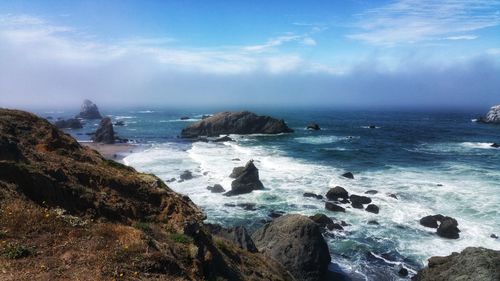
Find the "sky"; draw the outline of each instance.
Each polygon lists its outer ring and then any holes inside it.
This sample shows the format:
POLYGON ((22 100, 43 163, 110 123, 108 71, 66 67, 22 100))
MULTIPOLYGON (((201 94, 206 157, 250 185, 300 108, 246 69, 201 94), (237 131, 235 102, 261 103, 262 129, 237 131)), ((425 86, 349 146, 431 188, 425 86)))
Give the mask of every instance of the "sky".
POLYGON ((111 106, 272 106, 283 107, 298 106, 396 108, 410 107, 487 108, 500 102, 500 1, 470 0, 312 1, 109 1, 0 1, 0 107, 49 107, 78 106, 85 97, 100 105, 111 106))

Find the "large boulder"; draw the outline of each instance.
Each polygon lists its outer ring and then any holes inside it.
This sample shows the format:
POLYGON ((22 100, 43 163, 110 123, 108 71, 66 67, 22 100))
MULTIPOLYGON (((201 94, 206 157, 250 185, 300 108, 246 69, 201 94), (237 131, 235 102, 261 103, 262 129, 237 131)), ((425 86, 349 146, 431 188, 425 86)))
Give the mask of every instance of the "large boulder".
POLYGON ((468 247, 460 253, 452 253, 451 255, 444 257, 431 257, 429 260, 428 266, 417 273, 418 274, 412 279, 416 281, 432 281, 436 280, 445 281, 470 280, 479 281, 493 281, 500 280, 500 251, 493 250, 479 247, 468 247))
POLYGON ((346 199, 349 197, 348 193, 343 187, 337 186, 333 188, 332 188, 328 191, 326 195, 327 199, 332 200, 338 200, 339 198, 346 199))
POLYGON ((240 170, 231 184, 231 190, 225 193, 224 195, 229 196, 237 195, 242 194, 249 193, 255 190, 263 189, 264 187, 262 183, 259 178, 258 168, 253 164, 253 159, 247 162, 244 168, 240 170))
POLYGON ((101 119, 102 117, 100 113, 96 104, 95 105, 92 101, 85 99, 81 107, 80 113, 76 116, 76 118, 89 119, 101 119))
POLYGON ((57 120, 54 124, 57 128, 62 129, 78 129, 83 128, 83 127, 79 119, 75 118, 71 118, 66 120, 60 119, 62 120, 57 120))
POLYGON ((279 120, 268 116, 259 116, 253 113, 246 111, 241 112, 223 112, 219 113, 195 123, 183 129, 181 133, 181 137, 186 138, 197 138, 201 136, 215 137, 220 135, 235 134, 268 134, 289 133, 294 131, 289 128, 283 120, 279 120))
POLYGON ((92 137, 92 140, 95 142, 109 144, 113 144, 115 141, 115 136, 112 122, 110 118, 106 117, 101 120, 101 121, 96 131, 92 137))
POLYGON ((311 281, 320 280, 327 273, 327 268, 331 260, 328 247, 321 233, 320 227, 313 221, 306 216, 295 214, 280 217, 265 225, 256 231, 252 236, 252 238, 259 251, 266 255, 271 257, 288 269, 297 280, 311 281))
POLYGON ((420 219, 420 224, 426 227, 433 228, 437 228, 437 234, 442 237, 452 239, 458 239, 460 230, 458 228, 458 223, 456 219, 439 214, 435 215, 426 216, 420 219))

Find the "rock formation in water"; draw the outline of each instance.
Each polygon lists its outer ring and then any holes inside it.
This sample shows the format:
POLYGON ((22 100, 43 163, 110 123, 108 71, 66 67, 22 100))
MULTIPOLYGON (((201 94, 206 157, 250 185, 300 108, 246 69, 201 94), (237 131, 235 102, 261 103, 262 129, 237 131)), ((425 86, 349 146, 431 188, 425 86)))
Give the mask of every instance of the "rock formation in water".
POLYGON ((483 116, 477 119, 477 122, 485 123, 489 123, 500 124, 500 105, 496 105, 496 106, 491 107, 490 111, 485 115, 487 116, 483 116))
POLYGON ((290 270, 292 274, 297 280, 310 281, 318 281, 325 275, 328 266, 331 260, 327 244, 322 236, 320 228, 316 223, 309 218, 302 215, 294 214, 282 216, 265 225, 256 231, 252 236, 254 242, 260 252, 271 257, 290 270))
POLYGON ((71 119, 62 120, 64 119, 58 120, 53 124, 58 128, 61 129, 78 129, 83 128, 83 127, 79 119, 75 118, 69 118, 71 119))
POLYGON ((491 250, 479 247, 468 247, 460 253, 452 253, 451 255, 444 257, 431 257, 428 261, 428 266, 420 271, 418 273, 412 280, 417 281, 436 281, 434 280, 445 281, 469 280, 480 281, 495 281, 500 280, 500 251, 491 250))
POLYGON ((306 128, 309 130, 315 130, 313 131, 321 130, 320 126, 316 123, 313 123, 309 124, 306 128))
POLYGON ((452 239, 458 239, 460 230, 458 228, 458 223, 456 219, 439 214, 437 215, 432 215, 424 217, 420 219, 420 225, 431 228, 437 228, 437 234, 442 237, 452 239))
MULTIPOLYGON (((203 223, 205 217, 201 210, 187 197, 174 192, 161 180, 154 175, 139 173, 132 168, 104 158, 94 150, 82 146, 74 139, 43 119, 22 111, 0 109, 0 239, 0 265, 9 265, 0 267, 0 280, 119 280, 295 280, 278 262, 260 254, 244 250, 227 239, 211 234, 203 223)), ((235 236, 248 238, 242 231, 235 236)))
POLYGON ((254 190, 259 190, 265 188, 259 178, 259 173, 252 160, 251 160, 243 167, 236 167, 230 176, 235 179, 231 184, 231 190, 225 193, 224 195, 229 196, 238 195, 252 192, 254 190))
POLYGON ((270 134, 289 133, 294 131, 289 128, 283 120, 279 120, 268 116, 259 116, 254 113, 244 111, 242 112, 222 112, 197 122, 183 129, 181 133, 181 138, 196 138, 204 136, 209 137, 215 137, 220 135, 237 134, 270 134))
POLYGON ((106 117, 101 120, 99 125, 96 131, 92 137, 92 140, 95 142, 109 144, 113 144, 115 141, 115 135, 112 122, 110 118, 106 117))
POLYGON ((102 117, 100 113, 96 104, 95 105, 92 101, 85 99, 81 107, 80 112, 76 117, 76 118, 89 119, 101 119, 102 117))

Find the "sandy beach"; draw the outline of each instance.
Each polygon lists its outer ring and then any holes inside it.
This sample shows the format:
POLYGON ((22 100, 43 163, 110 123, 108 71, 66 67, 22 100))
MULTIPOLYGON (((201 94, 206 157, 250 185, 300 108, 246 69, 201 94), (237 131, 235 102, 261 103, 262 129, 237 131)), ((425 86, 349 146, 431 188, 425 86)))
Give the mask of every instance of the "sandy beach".
POLYGON ((99 152, 103 156, 108 159, 109 159, 121 162, 126 156, 138 150, 138 146, 126 143, 107 144, 88 142, 80 142, 81 145, 89 147, 99 152))

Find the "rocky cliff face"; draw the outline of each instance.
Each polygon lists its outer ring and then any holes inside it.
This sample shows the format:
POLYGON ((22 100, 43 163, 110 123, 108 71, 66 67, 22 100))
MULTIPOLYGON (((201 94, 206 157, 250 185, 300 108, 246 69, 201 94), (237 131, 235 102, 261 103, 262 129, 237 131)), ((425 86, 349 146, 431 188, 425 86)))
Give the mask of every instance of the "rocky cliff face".
POLYGON ((186 197, 174 192, 154 175, 138 173, 134 169, 105 159, 95 151, 81 146, 71 137, 37 116, 21 111, 0 109, 0 241, 0 280, 88 280, 89 276, 96 280, 293 280, 289 273, 278 263, 258 253, 250 253, 229 242, 211 235, 203 224, 204 214, 186 197))
POLYGON ((279 120, 268 116, 259 116, 253 113, 246 111, 241 112, 222 112, 193 124, 182 130, 181 135, 184 138, 194 138, 202 136, 215 137, 215 136, 231 134, 268 134, 289 133, 294 131, 289 128, 283 120, 279 120))
POLYGON ((468 247, 460 253, 454 253, 449 256, 443 257, 433 257, 429 259, 428 267, 420 271, 413 279, 416 281, 432 281, 436 280, 445 281, 468 280, 481 281, 495 281, 500 280, 500 251, 498 251, 482 248, 468 247))
POLYGON ((495 105, 497 106, 493 106, 488 113, 484 117, 480 117, 478 120, 478 122, 487 123, 491 123, 500 124, 500 105, 495 105))

